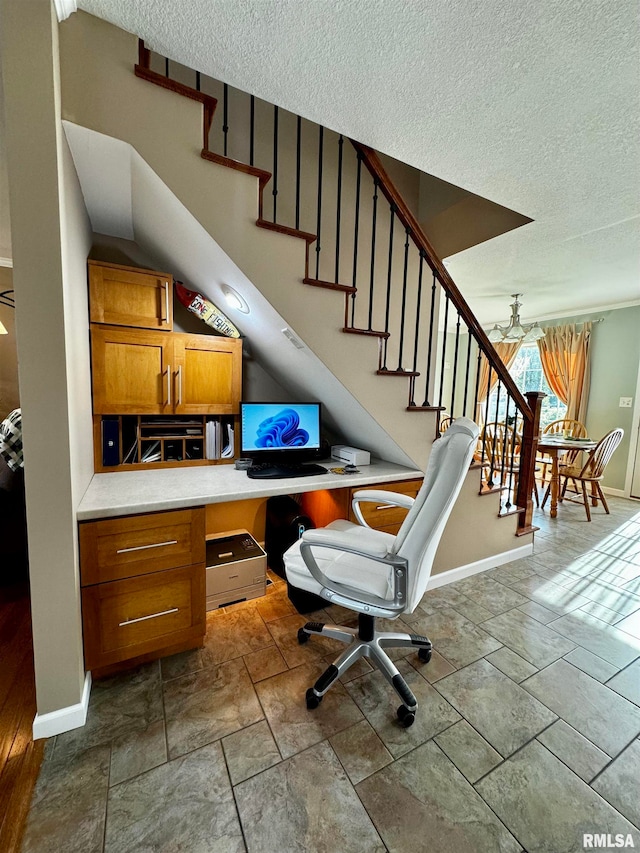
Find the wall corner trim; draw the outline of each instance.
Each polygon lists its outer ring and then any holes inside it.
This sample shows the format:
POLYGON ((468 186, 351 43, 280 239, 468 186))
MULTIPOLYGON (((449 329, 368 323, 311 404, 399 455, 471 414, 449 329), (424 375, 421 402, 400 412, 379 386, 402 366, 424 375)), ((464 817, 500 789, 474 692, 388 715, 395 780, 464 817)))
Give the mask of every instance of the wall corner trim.
POLYGON ((77 4, 76 0, 54 0, 55 11, 59 22, 66 20, 69 16, 77 10, 77 4))
POLYGON ((495 568, 506 563, 529 556, 533 553, 533 542, 513 549, 455 568, 431 576, 427 585, 427 590, 434 589, 454 582, 491 568, 495 568))
POLYGON ((86 672, 81 701, 77 704, 59 709, 43 715, 36 714, 33 724, 33 739, 47 738, 77 728, 84 726, 87 716, 92 679, 91 672, 86 672))

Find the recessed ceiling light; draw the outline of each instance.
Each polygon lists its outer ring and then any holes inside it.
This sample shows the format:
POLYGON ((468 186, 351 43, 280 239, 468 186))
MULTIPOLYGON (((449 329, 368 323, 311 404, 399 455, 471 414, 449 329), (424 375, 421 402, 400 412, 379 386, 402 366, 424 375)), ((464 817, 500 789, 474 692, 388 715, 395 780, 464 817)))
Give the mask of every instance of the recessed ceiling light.
POLYGON ((222 288, 226 303, 228 307, 235 309, 245 314, 250 314, 250 308, 244 299, 235 289, 228 285, 224 284, 222 288))

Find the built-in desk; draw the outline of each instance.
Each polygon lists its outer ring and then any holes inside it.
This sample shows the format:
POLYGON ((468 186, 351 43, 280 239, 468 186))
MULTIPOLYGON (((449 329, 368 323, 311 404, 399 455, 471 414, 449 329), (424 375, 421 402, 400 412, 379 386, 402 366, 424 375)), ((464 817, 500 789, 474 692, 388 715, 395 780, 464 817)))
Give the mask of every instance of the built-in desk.
MULTIPOLYGON (((184 650, 202 644, 205 628, 205 537, 212 539, 227 531, 248 530, 258 541, 264 540, 267 498, 279 495, 301 495, 301 507, 320 527, 337 517, 349 517, 352 491, 367 486, 383 487, 416 495, 423 475, 421 471, 376 460, 357 474, 345 475, 332 474, 295 478, 256 480, 228 465, 95 474, 78 508, 85 663, 90 670, 105 672, 114 666, 184 650)), ((402 512, 384 504, 375 508, 380 514, 369 523, 394 533, 401 521, 392 512, 402 512)))
MULTIPOLYGON (((258 480, 250 479, 245 472, 236 470, 233 465, 222 465, 210 468, 194 468, 107 473, 95 474, 78 508, 77 519, 81 521, 148 512, 269 497, 275 495, 299 494, 330 489, 357 488, 424 477, 423 472, 375 459, 371 465, 363 466, 358 474, 345 475, 331 474, 297 478, 258 480)), ((327 460, 319 464, 337 468, 339 463, 327 460)))

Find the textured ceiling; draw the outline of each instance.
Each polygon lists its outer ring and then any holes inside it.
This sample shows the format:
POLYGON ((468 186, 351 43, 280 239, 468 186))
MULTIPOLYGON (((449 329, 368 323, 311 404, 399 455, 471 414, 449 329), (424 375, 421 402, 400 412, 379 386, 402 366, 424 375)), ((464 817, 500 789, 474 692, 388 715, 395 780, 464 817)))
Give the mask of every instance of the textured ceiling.
POLYGON ((533 218, 535 222, 452 257, 450 271, 482 321, 506 320, 510 293, 523 291, 523 319, 557 316, 640 301, 640 145, 639 28, 637 0, 537 0, 533 3, 494 0, 149 0, 81 0, 79 7, 143 37, 150 47, 198 70, 353 137, 418 168, 533 218))

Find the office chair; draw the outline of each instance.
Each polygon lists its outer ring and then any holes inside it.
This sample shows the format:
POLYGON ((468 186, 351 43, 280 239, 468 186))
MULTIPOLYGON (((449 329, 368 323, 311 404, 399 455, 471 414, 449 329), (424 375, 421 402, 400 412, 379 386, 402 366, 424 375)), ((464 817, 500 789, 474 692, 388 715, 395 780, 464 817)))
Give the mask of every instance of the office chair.
POLYGON ((469 468, 479 435, 478 425, 466 418, 457 418, 433 446, 423 484, 416 498, 381 490, 361 490, 354 494, 353 508, 359 524, 338 520, 323 528, 308 531, 284 554, 285 572, 291 586, 319 595, 328 602, 341 605, 358 613, 358 629, 309 621, 298 633, 298 643, 306 643, 311 635, 318 634, 348 643, 348 647, 306 692, 307 709, 316 708, 333 683, 362 656, 379 668, 404 703, 397 710, 398 721, 406 728, 414 722, 418 701, 384 650, 388 647, 416 648, 421 661, 430 661, 432 645, 427 637, 403 633, 375 631, 375 617, 392 619, 415 610, 425 592, 435 554, 446 523, 469 468), (396 536, 367 527, 358 504, 366 501, 402 506, 409 511, 396 536))

